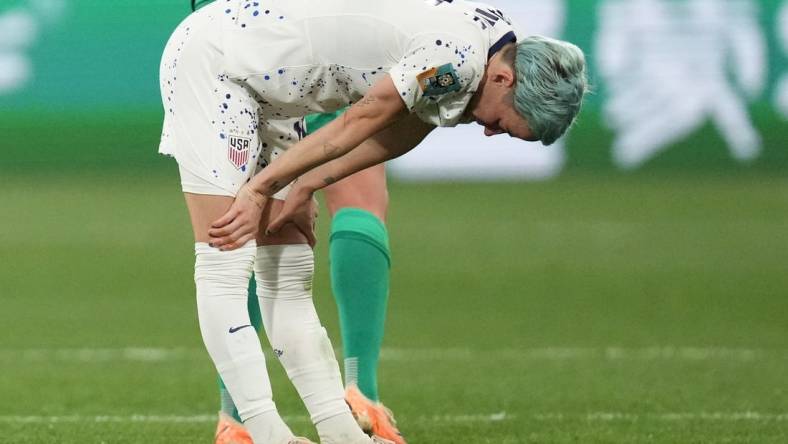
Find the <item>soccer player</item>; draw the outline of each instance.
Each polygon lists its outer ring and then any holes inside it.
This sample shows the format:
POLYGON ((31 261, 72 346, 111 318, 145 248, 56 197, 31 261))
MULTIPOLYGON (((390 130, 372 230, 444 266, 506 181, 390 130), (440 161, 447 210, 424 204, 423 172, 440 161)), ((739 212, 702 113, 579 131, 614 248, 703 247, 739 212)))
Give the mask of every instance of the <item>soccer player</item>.
MULTIPOLYGON (((332 222, 329 249, 331 261, 331 279, 332 291, 338 306, 345 366, 346 400, 357 420, 367 434, 380 436, 399 444, 405 444, 390 411, 379 402, 377 374, 380 351, 383 337, 389 288, 390 251, 385 219, 388 207, 385 168, 378 164, 324 189, 324 194, 332 222)), ((223 381, 219 377, 220 415, 216 430, 215 444, 243 444, 251 441, 247 431, 239 424, 240 418, 234 403, 223 381)), ((258 333, 262 327, 255 282, 251 277, 248 294, 248 307, 251 324, 258 333)), ((309 115, 305 117, 304 128, 306 134, 313 133, 342 113, 343 109, 335 112, 309 115)), ((296 140, 299 136, 296 128, 283 128, 285 140, 296 140)), ((191 1, 193 11, 215 0, 191 1)))
POLYGON ((539 37, 527 38, 518 43, 501 12, 459 0, 425 3, 421 0, 376 1, 346 0, 275 0, 264 2, 231 0, 215 2, 187 18, 170 38, 162 62, 162 86, 165 120, 160 151, 177 159, 196 243, 195 277, 200 325, 204 343, 256 443, 298 443, 275 409, 257 334, 251 327, 246 304, 247 278, 254 268, 266 334, 307 407, 323 443, 370 443, 355 423, 343 399, 338 367, 329 341, 315 313, 311 297, 314 190, 412 149, 435 127, 475 121, 485 126, 485 135, 505 134, 550 145, 568 129, 578 112, 586 89, 584 57, 579 49, 567 43, 539 37), (300 128, 299 119, 308 113, 327 112, 352 104, 346 113, 302 141, 265 142, 268 133, 275 134, 278 126, 300 128))

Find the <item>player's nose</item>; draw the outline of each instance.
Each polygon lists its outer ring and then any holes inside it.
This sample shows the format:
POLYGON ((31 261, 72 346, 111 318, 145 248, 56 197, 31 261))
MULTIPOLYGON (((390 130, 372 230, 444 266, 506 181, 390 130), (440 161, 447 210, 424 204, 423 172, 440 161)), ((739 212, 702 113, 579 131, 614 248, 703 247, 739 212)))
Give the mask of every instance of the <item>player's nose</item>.
POLYGON ((502 133, 504 132, 500 129, 492 129, 488 127, 485 127, 484 132, 485 136, 489 137, 497 135, 502 133))

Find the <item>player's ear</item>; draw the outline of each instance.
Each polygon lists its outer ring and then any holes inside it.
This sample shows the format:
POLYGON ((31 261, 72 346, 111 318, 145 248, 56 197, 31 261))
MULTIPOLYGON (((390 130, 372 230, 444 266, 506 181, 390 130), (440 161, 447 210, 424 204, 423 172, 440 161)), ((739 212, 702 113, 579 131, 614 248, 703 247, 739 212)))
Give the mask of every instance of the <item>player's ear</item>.
POLYGON ((509 88, 513 87, 515 83, 515 76, 514 69, 506 63, 499 63, 495 68, 492 76, 492 80, 496 85, 509 88))

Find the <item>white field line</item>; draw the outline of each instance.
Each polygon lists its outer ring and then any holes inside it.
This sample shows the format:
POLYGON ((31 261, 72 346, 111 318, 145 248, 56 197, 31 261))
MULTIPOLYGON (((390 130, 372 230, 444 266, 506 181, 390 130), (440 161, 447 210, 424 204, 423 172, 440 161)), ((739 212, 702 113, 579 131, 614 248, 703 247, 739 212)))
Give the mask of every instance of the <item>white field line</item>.
MULTIPOLYGON (((12 415, 0 416, 0 423, 27 424, 81 423, 213 423, 217 421, 217 415, 148 415, 137 414, 133 415, 106 415, 94 416, 78 415, 44 416, 30 415, 32 416, 12 415)), ((445 423, 494 423, 514 419, 514 416, 502 411, 498 413, 486 414, 440 415, 419 417, 408 422, 445 423)), ((304 414, 296 416, 285 416, 284 421, 298 423, 310 423, 310 418, 304 414)))
POLYGON ((541 421, 582 420, 590 422, 624 422, 647 421, 681 422, 690 421, 731 422, 788 422, 788 413, 766 413, 751 411, 741 412, 673 412, 637 414, 620 412, 595 412, 584 414, 547 413, 533 415, 534 419, 541 421))
MULTIPOLYGON (((583 421, 596 423, 651 421, 660 422, 748 422, 763 423, 788 422, 788 413, 766 413, 751 411, 741 412, 674 412, 635 414, 620 412, 595 412, 584 414, 550 413, 539 413, 528 415, 531 419, 544 422, 583 421)), ((216 415, 149 415, 135 414, 133 415, 101 415, 97 416, 79 415, 45 416, 32 415, 28 416, 18 415, 10 415, 0 416, 0 423, 21 424, 93 423, 212 423, 216 421, 216 415)), ((414 423, 495 423, 513 420, 518 416, 504 412, 488 414, 440 415, 403 418, 403 422, 414 423)), ((286 416, 284 421, 295 423, 309 423, 310 419, 305 415, 286 416)))
MULTIPOLYGON (((729 348, 725 347, 675 347, 671 346, 630 348, 609 346, 592 348, 551 347, 537 348, 476 350, 468 348, 383 348, 381 355, 382 361, 403 362, 443 360, 468 361, 480 359, 555 361, 592 360, 625 361, 725 361, 748 362, 770 359, 788 359, 788 349, 729 348)), ((141 362, 197 361, 208 360, 207 352, 200 348, 167 348, 127 347, 125 348, 60 348, 0 349, 0 362, 39 362, 62 361, 89 362, 113 362, 118 361, 141 362)), ((337 356, 341 355, 341 350, 337 350, 337 356)))

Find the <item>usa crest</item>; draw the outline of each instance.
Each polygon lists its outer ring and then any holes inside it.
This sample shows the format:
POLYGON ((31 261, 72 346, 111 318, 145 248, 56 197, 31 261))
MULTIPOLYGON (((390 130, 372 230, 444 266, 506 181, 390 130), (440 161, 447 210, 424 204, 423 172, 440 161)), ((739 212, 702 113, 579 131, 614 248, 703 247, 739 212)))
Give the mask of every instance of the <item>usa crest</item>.
POLYGON ((439 67, 435 67, 420 74, 417 77, 419 84, 424 96, 434 96, 441 95, 460 90, 461 87, 457 73, 451 63, 449 63, 439 67))
POLYGON ((228 160, 234 165, 236 169, 245 170, 249 157, 251 139, 238 136, 230 135, 228 145, 228 160))

